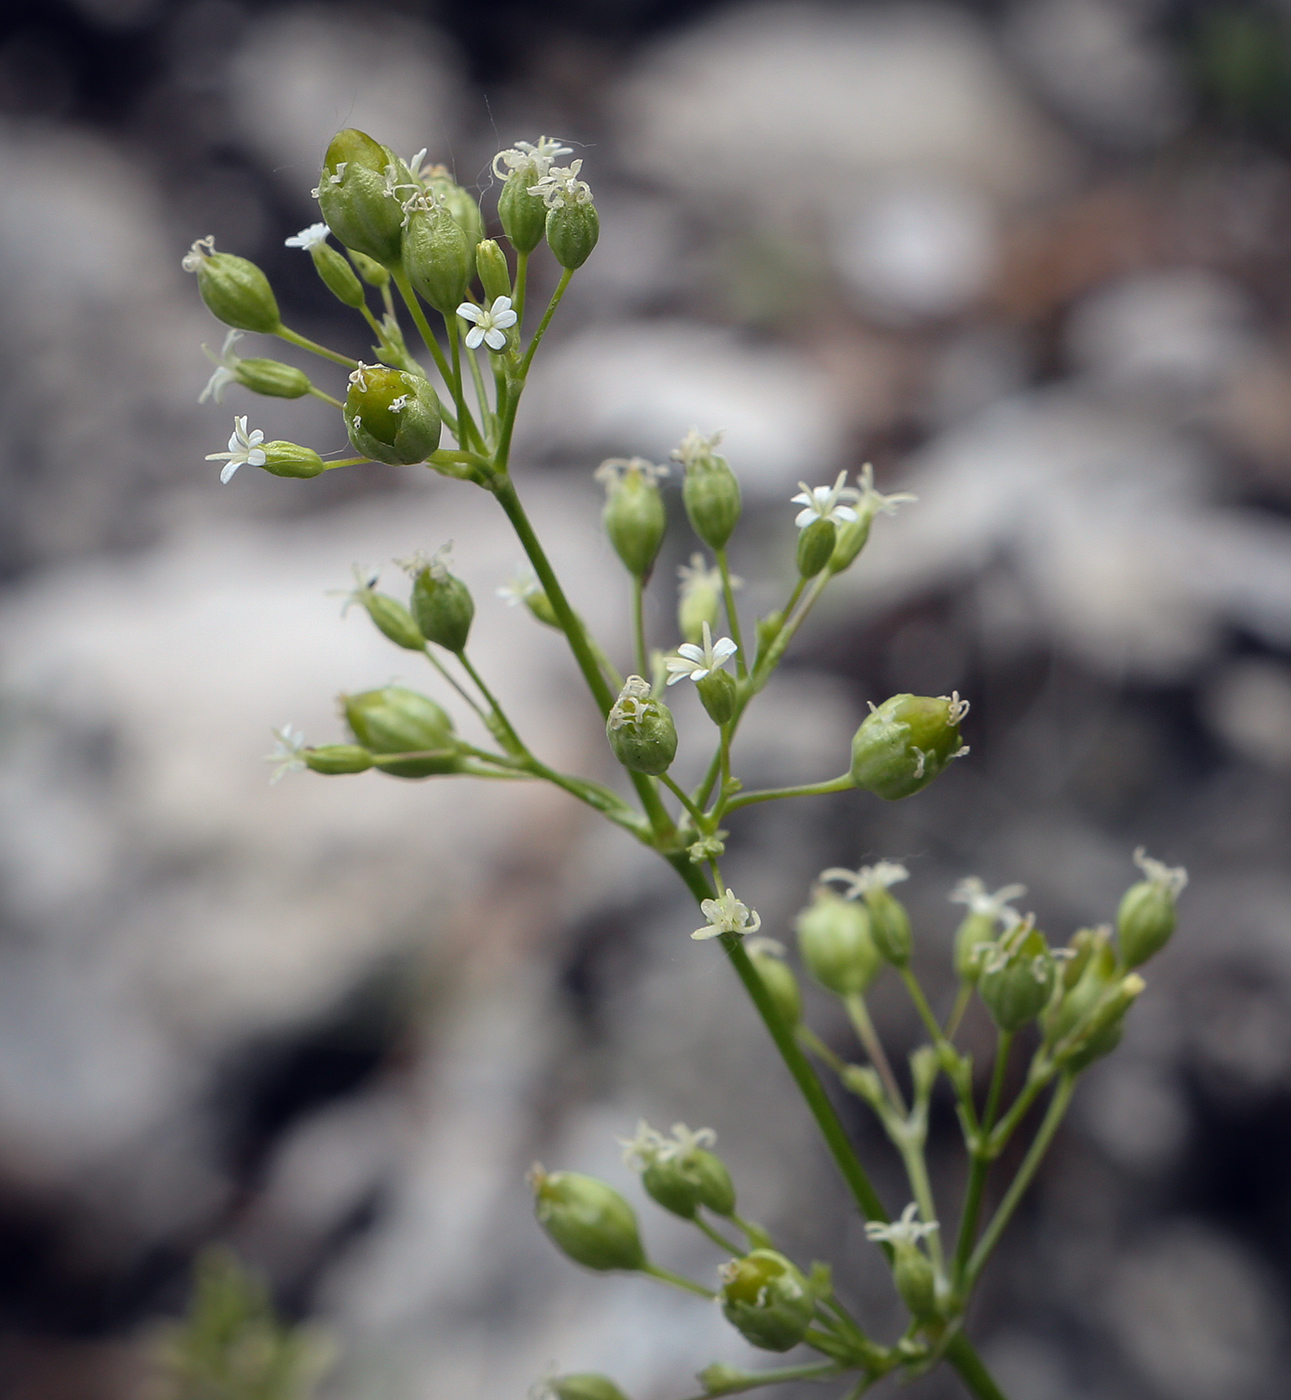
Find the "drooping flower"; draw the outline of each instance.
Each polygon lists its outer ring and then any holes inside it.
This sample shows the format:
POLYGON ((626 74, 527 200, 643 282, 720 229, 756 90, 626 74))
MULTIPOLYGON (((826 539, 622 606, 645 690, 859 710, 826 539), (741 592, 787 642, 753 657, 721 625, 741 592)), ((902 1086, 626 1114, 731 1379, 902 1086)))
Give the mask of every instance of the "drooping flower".
POLYGON ((949 897, 949 901, 966 905, 971 913, 998 921, 1006 927, 1011 928, 1022 921, 1020 913, 1010 905, 1010 901, 1026 893, 1026 887, 1020 884, 1009 884, 992 894, 988 894, 982 880, 974 875, 960 879, 949 897))
POLYGON ((938 1221, 923 1222, 917 1219, 919 1206, 911 1201, 903 1211, 899 1220, 890 1222, 869 1221, 865 1226, 866 1237, 872 1242, 890 1244, 898 1248, 915 1246, 920 1239, 939 1231, 938 1221))
POLYGON ((222 396, 225 388, 238 380, 236 368, 241 359, 231 349, 243 336, 243 331, 230 328, 218 356, 204 344, 201 348, 208 358, 216 367, 198 399, 199 405, 212 398, 217 404, 222 403, 222 396))
POLYGON ((703 646, 685 642, 679 646, 677 655, 665 658, 665 666, 669 673, 667 682, 669 686, 688 678, 697 682, 723 667, 738 650, 737 644, 730 637, 723 637, 714 642, 708 622, 703 622, 703 646))
POLYGON ((247 431, 247 416, 235 416, 235 429, 228 442, 228 452, 207 454, 206 460, 226 462, 220 473, 221 483, 227 484, 241 465, 263 466, 267 459, 267 454, 261 445, 264 441, 264 433, 260 430, 247 431))
POLYGON ((708 922, 704 927, 694 931, 690 936, 696 940, 707 940, 726 933, 742 935, 756 932, 761 926, 761 916, 736 898, 729 886, 720 898, 701 901, 701 910, 708 922))
POLYGON ((871 517, 877 513, 894 514, 901 504, 917 503, 918 497, 912 493, 902 492, 885 495, 874 489, 874 474, 872 465, 866 462, 858 475, 859 491, 859 512, 871 517))
POLYGON ((475 350, 482 342, 494 351, 501 351, 507 345, 505 331, 517 323, 517 314, 512 308, 511 297, 499 296, 485 309, 465 301, 457 307, 457 315, 474 324, 464 337, 467 349, 475 350))
POLYGON ((285 246, 297 248, 307 251, 325 243, 330 231, 326 223, 320 221, 312 224, 298 233, 284 240, 285 246))
POLYGON ((269 781, 275 785, 288 773, 305 770, 306 765, 302 752, 305 746, 305 735, 290 723, 272 730, 275 740, 274 749, 265 756, 265 761, 275 765, 269 781))
POLYGON ((856 871, 836 867, 827 869, 820 874, 819 881, 823 884, 838 881, 848 886, 840 892, 844 899, 853 900, 863 896, 868 891, 874 889, 884 889, 909 878, 909 871, 901 864, 884 860, 870 866, 863 866, 856 871))

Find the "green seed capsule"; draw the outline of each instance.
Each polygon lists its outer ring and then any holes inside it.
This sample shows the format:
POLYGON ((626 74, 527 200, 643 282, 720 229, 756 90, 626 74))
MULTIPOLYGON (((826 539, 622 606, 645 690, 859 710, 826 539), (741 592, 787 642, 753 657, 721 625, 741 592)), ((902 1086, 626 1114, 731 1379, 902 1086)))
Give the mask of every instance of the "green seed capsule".
POLYGON ((905 907, 882 886, 868 889, 864 896, 869 917, 870 932, 875 946, 882 956, 898 968, 904 966, 909 962, 913 949, 913 938, 909 917, 905 907))
POLYGON ((741 514, 741 498, 739 484, 727 461, 713 451, 720 439, 721 433, 706 437, 692 430, 674 452, 673 457, 685 465, 685 474, 682 489, 684 505, 694 532, 713 550, 723 549, 729 539, 741 514))
POLYGON ((234 374, 237 382, 261 395, 291 399, 302 397, 310 391, 311 383, 307 375, 296 367, 267 358, 237 359, 234 374))
POLYGON ((547 242, 558 263, 571 272, 584 264, 594 249, 599 237, 599 217, 594 205, 590 202, 561 204, 548 210, 546 217, 545 230, 547 242))
POLYGON ((711 630, 716 627, 720 613, 722 596, 721 570, 707 568, 702 554, 696 553, 691 556, 690 564, 678 566, 678 574, 681 581, 678 608, 678 626, 684 641, 696 645, 701 643, 705 623, 711 630))
POLYGON ((446 204, 438 203, 431 207, 415 207, 411 210, 403 245, 404 264, 415 289, 428 303, 447 318, 454 318, 457 306, 463 302, 474 270, 474 242, 470 241, 446 204))
POLYGON ((802 1341, 814 1315, 816 1299, 803 1275, 785 1256, 771 1249, 756 1249, 742 1259, 733 1259, 721 1269, 723 1286, 720 1294, 724 1316, 754 1346, 777 1352, 787 1351, 802 1341))
POLYGON ((883 959, 872 937, 868 909, 859 902, 845 899, 823 886, 818 886, 813 893, 812 903, 799 913, 795 922, 799 953, 809 973, 825 989, 840 996, 866 993, 883 966, 883 959))
POLYGON ((440 406, 434 390, 423 376, 382 366, 361 365, 351 376, 343 413, 351 443, 359 453, 374 460, 392 464, 412 464, 424 461, 438 446, 441 433, 440 406))
POLYGON ((326 469, 320 455, 311 448, 282 440, 276 440, 264 444, 266 459, 261 468, 269 473, 280 477, 306 479, 316 477, 326 469))
POLYGON ((345 716, 356 741, 372 753, 382 771, 396 776, 414 778, 455 772, 458 764, 459 749, 450 717, 437 703, 417 692, 398 686, 389 686, 382 689, 341 697, 345 716), (380 762, 382 754, 418 754, 414 759, 380 762))
POLYGON ((450 574, 442 564, 431 564, 419 571, 414 578, 411 601, 411 609, 421 633, 428 640, 454 653, 461 653, 466 646, 474 613, 473 599, 468 588, 461 580, 450 574))
POLYGON ((801 530, 798 538, 796 559, 798 570, 802 578, 809 579, 820 573, 829 562, 834 551, 837 531, 834 522, 828 519, 818 518, 812 521, 801 530))
POLYGON ((1110 943, 1110 930, 1104 929, 1082 931, 1087 937, 1081 940, 1075 957, 1065 963, 1059 983, 1060 996, 1048 1009, 1044 1018, 1045 1038, 1050 1044, 1065 1040, 1085 1024, 1092 1013, 1115 982, 1117 969, 1115 952, 1110 943), (1068 973, 1078 964, 1080 969, 1075 981, 1068 982, 1068 973))
POLYGON ((498 215, 506 236, 518 253, 529 254, 541 243, 545 234, 546 210, 540 198, 529 194, 529 188, 540 178, 532 166, 512 172, 506 179, 498 198, 498 215))
POLYGON ((666 512, 657 480, 666 470, 635 456, 630 459, 608 459, 597 470, 594 476, 606 486, 607 498, 602 519, 608 536, 616 552, 630 573, 643 580, 648 578, 662 542, 666 525, 666 512))
POLYGON ((397 645, 408 650, 420 652, 425 650, 425 637, 409 610, 392 597, 379 593, 369 587, 356 591, 355 597, 362 604, 379 631, 397 645))
POLYGON ((656 776, 665 773, 675 757, 678 741, 674 720, 668 707, 651 695, 651 685, 640 676, 629 676, 607 717, 606 730, 608 740, 617 760, 630 770, 656 776))
POLYGON ((213 252, 213 237, 196 241, 182 262, 183 269, 196 274, 200 295, 210 311, 222 322, 237 329, 267 334, 277 333, 282 324, 275 296, 265 275, 253 262, 235 255, 213 252))
POLYGON ((838 526, 833 551, 828 561, 828 567, 831 574, 836 574, 846 569, 853 563, 868 541, 873 516, 859 507, 857 520, 845 522, 838 526))
POLYGON ((1145 988, 1144 979, 1135 972, 1124 978, 1114 994, 1098 1009, 1085 1033, 1078 1042, 1063 1058, 1064 1067, 1074 1073, 1080 1073, 1092 1063, 1115 1049, 1123 1036, 1126 1017, 1134 1002, 1145 988))
POLYGON ((783 960, 783 950, 771 939, 751 939, 746 941, 746 950, 767 991, 786 1025, 792 1029, 798 1026, 802 1019, 801 993, 794 973, 783 960))
POLYGON ((949 697, 919 697, 908 694, 894 696, 873 710, 854 735, 852 746, 851 778, 855 784, 887 800, 896 800, 921 790, 944 770, 951 760, 968 752, 961 742, 959 725, 969 706, 955 694, 949 697))
POLYGON ((1176 897, 1187 884, 1187 871, 1182 867, 1171 868, 1149 857, 1140 847, 1133 858, 1148 877, 1127 890, 1120 904, 1117 921, 1118 941, 1127 966, 1136 968, 1157 953, 1171 937, 1176 923, 1176 897))
POLYGON ((906 1249, 898 1248, 893 1263, 893 1280, 899 1294, 914 1318, 920 1321, 927 1321, 936 1316, 935 1277, 930 1259, 919 1249, 913 1247, 906 1249))
POLYGON ((322 281, 338 300, 356 310, 364 304, 363 287, 350 264, 341 253, 324 242, 313 244, 309 250, 316 270, 322 281))
POLYGON ((737 688, 734 678, 725 670, 713 670, 695 682, 700 699, 711 720, 718 726, 726 724, 734 716, 737 699, 737 688))
POLYGON ((404 217, 400 194, 393 186, 399 181, 399 171, 389 152, 363 132, 352 128, 339 131, 328 146, 318 189, 319 207, 329 228, 346 248, 365 255, 388 268, 396 268, 400 260, 404 217), (387 179, 387 172, 393 169, 394 180, 387 179))
POLYGON ((639 1270, 646 1265, 646 1256, 640 1241, 635 1213, 619 1193, 603 1181, 578 1173, 561 1171, 550 1173, 535 1165, 528 1176, 535 1195, 535 1216, 553 1242, 572 1260, 595 1270, 639 1270))
POLYGON ((338 775, 358 773, 371 769, 373 765, 373 755, 366 749, 356 745, 335 744, 303 749, 301 756, 310 770, 327 775, 338 775))
POLYGON ((1012 1034, 1040 1015, 1050 1001, 1056 976, 1054 959, 1042 934, 1027 921, 1004 934, 982 958, 977 990, 992 1019, 1001 1031, 1012 1034))

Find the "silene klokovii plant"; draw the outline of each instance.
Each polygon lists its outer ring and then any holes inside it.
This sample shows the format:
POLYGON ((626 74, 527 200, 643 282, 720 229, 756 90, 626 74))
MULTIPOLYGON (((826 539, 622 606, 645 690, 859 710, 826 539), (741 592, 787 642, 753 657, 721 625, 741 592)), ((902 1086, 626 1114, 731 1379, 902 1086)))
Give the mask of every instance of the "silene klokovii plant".
MULTIPOLYGON (((704 1233, 723 1256, 707 1282, 680 1276, 649 1256, 632 1207, 610 1185, 572 1170, 531 1169, 537 1220, 558 1249, 589 1270, 637 1272, 710 1301, 752 1345, 777 1354, 802 1349, 791 1365, 748 1372, 715 1363, 698 1376, 702 1395, 725 1395, 796 1379, 834 1380, 852 1398, 893 1372, 913 1376, 945 1360, 974 1397, 1002 1395, 963 1330, 971 1294, 1056 1132, 1082 1070, 1115 1047, 1144 982, 1138 970, 1169 939, 1186 874, 1136 852, 1143 878, 1125 893, 1114 926, 1080 929, 1060 948, 1013 905, 1021 886, 991 892, 969 877, 949 897, 966 908, 952 952, 959 993, 944 1019, 929 1002, 913 969, 911 921, 894 891, 908 871, 893 862, 822 871, 793 929, 805 973, 842 1002, 864 1057, 848 1062, 804 1024, 798 985, 781 943, 758 935, 761 921, 722 877, 725 830, 751 804, 859 788, 888 801, 912 797, 968 751, 960 739, 967 701, 899 693, 874 707, 854 735, 847 770, 833 780, 774 790, 744 790, 732 751, 740 724, 830 582, 857 561, 876 518, 913 498, 878 493, 869 469, 795 494, 796 577, 782 606, 750 626, 740 616, 726 550, 742 514, 739 479, 712 436, 690 431, 663 466, 635 457, 604 462, 593 474, 605 490, 604 528, 631 581, 630 641, 606 649, 588 631, 530 521, 510 470, 511 438, 531 367, 569 284, 598 243, 598 215, 592 192, 568 146, 545 136, 498 153, 496 223, 508 246, 489 236, 477 200, 421 151, 409 160, 352 128, 330 142, 316 190, 322 220, 286 241, 311 258, 325 289, 365 320, 374 340, 371 362, 357 362, 286 327, 267 277, 252 263, 200 239, 184 259, 209 310, 230 328, 203 400, 236 385, 268 397, 314 396, 340 412, 354 454, 328 461, 310 446, 267 438, 239 413, 221 463, 225 483, 244 465, 299 479, 369 461, 427 468, 495 497, 533 571, 507 591, 541 623, 562 633, 626 780, 617 786, 551 768, 526 742, 522 716, 507 715, 468 654, 475 603, 442 549, 401 562, 410 579, 406 602, 377 590, 377 576, 359 573, 351 597, 395 646, 424 655, 436 684, 450 686, 481 722, 476 742, 462 736, 436 699, 396 684, 342 697, 347 738, 313 746, 289 726, 277 732, 276 777, 289 772, 548 781, 659 854, 694 897, 703 921, 689 936, 717 943, 753 1002, 888 1266, 909 1320, 901 1336, 878 1337, 837 1298, 829 1264, 791 1260, 764 1228, 737 1213, 737 1192, 707 1130, 639 1128, 625 1150, 651 1200, 704 1233), (675 644, 662 653, 649 645, 641 603, 666 530, 663 478, 680 477, 681 501, 702 550, 682 569, 675 644), (820 1079, 823 1071, 869 1106, 905 1167, 910 1192, 888 1213, 820 1079), (962 1199, 952 1211, 934 1199, 924 1155, 930 1100, 942 1080, 955 1101, 967 1158, 962 1199), (887 1058, 867 1010, 866 994, 881 975, 901 980, 928 1035, 903 1072, 887 1058), (711 761, 701 773, 674 773, 677 731, 667 700, 675 686, 694 684, 713 737, 711 761), (998 1030, 995 1059, 981 1087, 955 1035, 975 994, 998 1030), (236 353, 245 332, 279 338, 322 359, 328 388, 286 363, 236 353), (527 299, 529 261, 544 246, 561 270, 552 297, 536 316, 527 299), (1011 1182, 987 1198, 991 1168, 1019 1132, 1031 1137, 1011 1182), (1010 1055, 1020 1040, 1031 1053, 1019 1093, 1005 1103, 1010 1055)), ((543 1382, 561 1400, 621 1400, 611 1378, 578 1372, 543 1382)))

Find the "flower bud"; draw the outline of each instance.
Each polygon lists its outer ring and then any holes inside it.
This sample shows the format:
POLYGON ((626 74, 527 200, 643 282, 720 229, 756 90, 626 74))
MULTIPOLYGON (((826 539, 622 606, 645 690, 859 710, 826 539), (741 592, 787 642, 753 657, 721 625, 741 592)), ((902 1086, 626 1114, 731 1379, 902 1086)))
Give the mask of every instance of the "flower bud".
POLYGON ((457 306, 464 300, 474 269, 474 242, 470 241, 445 203, 412 207, 403 244, 404 264, 415 289, 428 303, 447 318, 454 318, 457 306))
POLYGON ((612 1380, 600 1373, 572 1373, 548 1378, 543 1389, 558 1400, 628 1400, 612 1380))
POLYGON ((428 186, 435 196, 446 207, 463 234, 470 248, 474 249, 484 237, 483 220, 478 202, 471 194, 448 175, 445 167, 437 166, 428 181, 428 186))
POLYGON ((881 955, 895 966, 902 967, 908 963, 913 949, 913 939, 909 916, 904 906, 884 886, 876 885, 867 890, 864 896, 869 917, 869 928, 875 946, 881 955))
POLYGON ((678 741, 674 720, 667 706, 652 696, 650 684, 641 677, 633 675, 628 677, 607 718, 606 731, 611 748, 621 764, 632 771, 658 776, 666 772, 675 757, 678 741))
POLYGON ((994 943, 998 933, 997 919, 989 914, 969 912, 961 922, 954 937, 953 961, 955 972, 959 980, 971 986, 976 984, 980 970, 979 961, 985 947, 994 943))
POLYGON ((1016 1032, 1042 1012, 1049 1003, 1055 980, 1055 962, 1043 936, 1028 919, 1002 935, 982 958, 977 987, 980 996, 997 1027, 1006 1034, 1016 1032))
POLYGON ((519 254, 530 254, 538 245, 545 235, 546 211, 541 200, 529 194, 529 189, 539 177, 537 172, 531 165, 508 174, 498 198, 498 216, 506 235, 519 254))
POLYGON ((801 530, 798 538, 796 561, 801 578, 808 579, 815 577, 829 562, 835 546, 837 529, 833 520, 818 517, 801 530))
POLYGON ((546 216, 545 233, 548 244, 558 263, 567 270, 572 271, 582 266, 593 251, 599 238, 599 217, 594 205, 590 202, 560 204, 550 209, 546 216))
POLYGON ((800 912, 795 921, 799 953, 809 973, 825 989, 843 997, 867 992, 882 966, 883 960, 873 940, 867 909, 858 902, 846 900, 820 884, 813 892, 812 903, 800 912))
POLYGON ((411 599, 411 610, 421 634, 428 640, 454 653, 461 653, 466 645, 474 613, 474 602, 469 590, 461 580, 450 574, 442 563, 435 561, 420 569, 414 577, 411 599))
POLYGON ((745 1372, 724 1363, 714 1362, 698 1373, 697 1378, 708 1395, 718 1395, 734 1390, 744 1390, 757 1383, 758 1379, 755 1373, 745 1372))
POLYGON ((720 1294, 724 1316, 754 1346, 777 1352, 787 1351, 802 1341, 813 1317, 816 1300, 801 1272, 783 1255, 771 1249, 756 1249, 742 1259, 733 1259, 721 1269, 723 1287, 720 1294))
POLYGON ((605 529, 616 552, 631 574, 644 581, 649 576, 662 541, 666 524, 666 512, 656 479, 667 471, 641 458, 607 460, 596 470, 595 477, 606 486, 607 498, 602 518, 605 529))
POLYGON ((784 952, 783 946, 771 938, 754 938, 746 940, 746 950, 766 989, 786 1026, 793 1030, 802 1022, 801 994, 795 975, 783 960, 784 952))
POLYGON ((855 521, 845 521, 837 527, 834 547, 827 566, 831 574, 842 572, 850 566, 867 543, 873 519, 872 514, 860 507, 855 521))
POLYGON ((361 365, 351 376, 343 413, 350 440, 356 451, 374 460, 390 464, 412 464, 424 461, 438 446, 441 432, 440 406, 435 391, 423 376, 382 366, 361 365))
POLYGON ((381 263, 361 252, 351 248, 347 250, 350 260, 365 283, 379 290, 388 286, 390 281, 390 272, 381 263))
POLYGON ((711 630, 716 627, 720 611, 722 583, 719 569, 708 569, 701 554, 697 553, 691 556, 690 564, 678 566, 678 574, 681 581, 678 609, 678 626, 684 641, 697 645, 701 643, 705 622, 711 630))
POLYGON ((324 221, 345 247, 365 255, 390 269, 399 263, 403 231, 403 211, 396 189, 398 167, 387 150, 365 133, 352 128, 339 131, 328 146, 317 194, 324 221), (387 171, 394 169, 394 179, 387 179, 387 171))
POLYGON ((235 255, 213 252, 213 238, 197 240, 182 261, 183 269, 196 273, 200 295, 210 311, 222 322, 237 329, 267 334, 277 333, 282 324, 275 296, 265 275, 253 262, 235 255))
POLYGON ((936 1317, 935 1276, 931 1262, 923 1251, 914 1246, 904 1249, 897 1247, 893 1263, 893 1280, 899 1294, 914 1318, 922 1322, 936 1317))
POLYGON ((373 767, 373 757, 368 750, 357 745, 333 744, 304 749, 301 755, 305 764, 310 770, 327 775, 351 774, 366 771, 373 767))
POLYGON ((311 383, 307 375, 296 367, 269 358, 247 358, 236 360, 233 374, 238 383, 261 395, 291 399, 302 397, 310 391, 311 383))
POLYGON ((488 302, 492 303, 499 297, 511 298, 513 293, 509 266, 505 255, 496 240, 486 239, 477 243, 475 255, 476 270, 488 302))
POLYGON ((737 690, 735 681, 729 672, 720 669, 711 671, 695 681, 696 689, 703 705, 710 718, 718 727, 726 724, 733 716, 736 708, 737 690))
POLYGON ((351 266, 342 254, 325 242, 312 244, 309 250, 316 270, 322 281, 339 301, 355 310, 364 304, 363 287, 351 266))
POLYGON ((1069 949, 1076 954, 1064 962, 1058 984, 1060 995, 1044 1016, 1045 1039, 1052 1044, 1064 1040, 1083 1024, 1114 982, 1117 970, 1115 952, 1110 943, 1110 929, 1080 930, 1069 943, 1069 949))
POLYGON ((308 447, 282 440, 276 440, 264 444, 265 460, 261 465, 263 470, 280 477, 309 479, 321 474, 326 468, 318 452, 308 447))
POLYGON ((647 1264, 634 1212, 622 1196, 605 1182, 579 1173, 560 1171, 548 1173, 536 1163, 527 1177, 534 1192, 536 1219, 559 1249, 576 1262, 596 1270, 640 1270, 647 1264))
POLYGON ((1129 1010, 1146 985, 1140 974, 1132 973, 1123 979, 1116 991, 1094 1014, 1084 1035, 1062 1059, 1063 1067, 1073 1073, 1080 1073, 1092 1063, 1115 1049, 1123 1036, 1125 1020, 1129 1010))
POLYGON ((683 502, 692 527, 699 538, 715 550, 724 549, 740 517, 741 501, 739 484, 727 461, 713 451, 721 434, 706 438, 692 430, 672 455, 684 464, 683 502))
POLYGON ((357 589, 353 597, 362 604, 379 631, 398 646, 410 650, 420 652, 425 650, 425 637, 409 610, 392 597, 377 592, 371 587, 357 589))
POLYGON ((969 706, 954 693, 949 697, 919 697, 908 694, 895 695, 873 710, 853 736, 851 774, 853 783, 887 800, 896 800, 921 790, 943 771, 951 760, 968 753, 961 740, 959 726, 969 706))
POLYGON ((736 1199, 735 1190, 726 1166, 715 1154, 701 1147, 693 1147, 683 1155, 660 1155, 644 1169, 641 1180, 645 1190, 658 1205, 683 1218, 692 1219, 701 1205, 721 1216, 729 1216, 734 1209, 736 1199))
POLYGON ((1148 877, 1126 891, 1119 907, 1117 919, 1117 935, 1123 959, 1129 968, 1142 965, 1164 946, 1174 931, 1176 920, 1175 898, 1187 884, 1187 871, 1182 867, 1171 868, 1149 857, 1139 847, 1133 858, 1148 877))
POLYGON ((450 717, 437 703, 415 691, 393 685, 381 689, 342 697, 344 714, 356 741, 372 753, 382 771, 396 776, 414 778, 454 772, 458 763, 458 747, 450 717), (414 758, 390 762, 381 760, 386 754, 417 754, 414 758))

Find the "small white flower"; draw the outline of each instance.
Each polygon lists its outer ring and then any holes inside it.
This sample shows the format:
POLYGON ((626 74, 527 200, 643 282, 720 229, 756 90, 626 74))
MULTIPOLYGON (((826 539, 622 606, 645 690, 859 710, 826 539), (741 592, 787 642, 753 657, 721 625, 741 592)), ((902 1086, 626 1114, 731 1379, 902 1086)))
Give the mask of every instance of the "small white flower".
POLYGON ((315 222, 295 235, 284 240, 285 246, 297 248, 308 251, 317 246, 325 245, 330 230, 325 222, 315 222))
POLYGON ((715 1131, 707 1127, 692 1131, 683 1122, 672 1125, 672 1138, 666 1137, 642 1118, 638 1123, 636 1133, 632 1139, 618 1139, 619 1144, 624 1148, 623 1161, 630 1168, 640 1171, 659 1161, 686 1160, 698 1150, 711 1147, 716 1143, 715 1131))
POLYGON ((678 647, 678 655, 665 658, 665 667, 670 674, 666 683, 670 686, 686 678, 697 682, 720 669, 738 650, 737 644, 727 636, 713 642, 709 625, 705 621, 702 625, 703 647, 690 643, 684 643, 678 647))
POLYGON ((960 880, 949 897, 949 901, 966 905, 972 915, 986 916, 1001 923, 1005 928, 1011 928, 1022 921, 1022 915, 1008 902, 1026 893, 1026 887, 1020 884, 1011 884, 1001 888, 992 894, 988 894, 982 880, 974 875, 960 880))
POLYGON ((845 486, 847 472, 841 471, 832 487, 826 486, 810 487, 804 482, 799 482, 801 492, 790 499, 792 503, 801 504, 805 507, 795 518, 796 525, 800 530, 820 519, 833 521, 836 525, 857 521, 858 517, 857 510, 845 502, 861 500, 862 494, 858 489, 845 486))
POLYGON ((222 395, 225 388, 238 379, 236 368, 241 358, 232 353, 232 348, 243 336, 243 332, 232 328, 227 334, 221 350, 217 357, 204 343, 201 348, 211 362, 216 368, 199 397, 198 404, 204 403, 212 397, 217 404, 222 403, 222 395))
POLYGON ((214 254, 214 235, 194 241, 189 252, 183 258, 181 264, 183 270, 192 273, 197 271, 205 260, 214 254))
POLYGON ((515 147, 501 151, 493 158, 492 169, 497 178, 506 179, 508 175, 516 172, 527 173, 530 169, 539 177, 546 176, 555 157, 572 154, 572 148, 562 144, 561 138, 552 138, 542 135, 536 143, 517 141, 515 147))
POLYGON ((415 179, 422 179, 423 171, 422 167, 429 148, 423 147, 412 156, 406 163, 408 170, 415 179))
POLYGON ((521 568, 509 583, 496 589, 496 596, 504 600, 508 606, 514 606, 542 592, 541 584, 532 570, 528 568, 521 568))
POLYGON ((449 575, 453 542, 451 540, 436 549, 432 555, 428 556, 421 550, 406 558, 392 561, 414 579, 424 572, 428 572, 433 580, 443 583, 449 575))
MULTIPOLYGON (((720 592, 722 585, 721 569, 716 566, 710 568, 706 565, 703 554, 696 552, 691 557, 689 564, 678 565, 677 571, 680 582, 679 590, 681 597, 685 599, 700 591, 709 592, 720 592)), ((732 589, 743 587, 743 578, 732 575, 730 580, 732 589)))
POLYGON ((1132 858, 1142 871, 1146 879, 1176 897, 1181 893, 1188 883, 1188 874, 1185 867, 1169 867, 1164 863, 1148 856, 1144 847, 1138 847, 1132 858))
POLYGON ((643 458, 635 456, 631 458, 616 458, 606 459, 594 470, 593 479, 609 488, 626 477, 635 476, 642 476, 648 484, 655 484, 670 474, 669 466, 655 464, 643 458))
POLYGON ((465 337, 466 348, 474 350, 483 342, 490 350, 501 351, 507 345, 505 331, 516 324, 517 319, 510 296, 498 296, 489 308, 481 308, 465 301, 457 309, 457 315, 474 324, 465 337))
POLYGON ((761 926, 760 915, 735 898, 733 891, 728 887, 720 899, 709 899, 701 902, 701 910, 708 922, 704 927, 693 932, 691 938, 697 940, 710 939, 726 933, 741 935, 756 933, 761 926))
POLYGON ((938 1221, 924 1222, 918 1220, 918 1205, 912 1201, 904 1210, 899 1220, 885 1223, 876 1221, 867 1222, 865 1226, 866 1235, 870 1242, 891 1244, 898 1248, 914 1248, 921 1239, 940 1230, 938 1221))
POLYGON ((901 864, 883 860, 871 866, 862 866, 857 872, 838 867, 826 869, 819 877, 819 882, 825 884, 835 881, 843 882, 849 887, 841 891, 843 899, 854 900, 872 889, 885 889, 909 878, 909 871, 901 864))
POLYGON ((264 433, 259 429, 247 432, 247 416, 235 416, 235 429, 228 442, 228 452, 207 454, 206 460, 226 462, 220 473, 221 483, 227 484, 241 465, 263 466, 267 459, 267 454, 261 445, 264 441, 264 433))
POLYGON ((548 209, 593 202, 589 184, 578 178, 583 161, 579 159, 574 161, 567 167, 552 166, 541 178, 528 188, 527 194, 542 198, 548 209))
POLYGON ((890 495, 884 495, 876 491, 873 484, 874 476, 872 464, 866 463, 862 468, 858 478, 860 490, 860 512, 871 517, 878 513, 895 514, 899 505, 917 502, 918 497, 910 493, 897 493, 890 495))
POLYGON ((340 615, 345 618, 350 607, 357 603, 364 604, 367 597, 373 590, 380 578, 380 567, 363 565, 355 561, 352 565, 352 574, 355 586, 348 590, 342 589, 328 590, 328 596, 339 596, 344 599, 340 615))
POLYGON ((637 675, 629 675, 607 717, 607 726, 614 731, 630 725, 636 729, 649 714, 647 706, 651 696, 652 688, 649 682, 637 675))
POLYGON ((715 449, 720 443, 724 434, 721 430, 707 436, 700 433, 698 428, 691 428, 683 438, 679 446, 671 451, 670 457, 688 469, 694 466, 707 464, 714 457, 715 449))
POLYGON ((295 729, 290 722, 283 726, 272 730, 276 742, 273 750, 265 756, 265 761, 275 765, 269 781, 272 785, 280 781, 287 773, 302 771, 307 767, 302 752, 305 746, 305 737, 303 732, 295 729))

